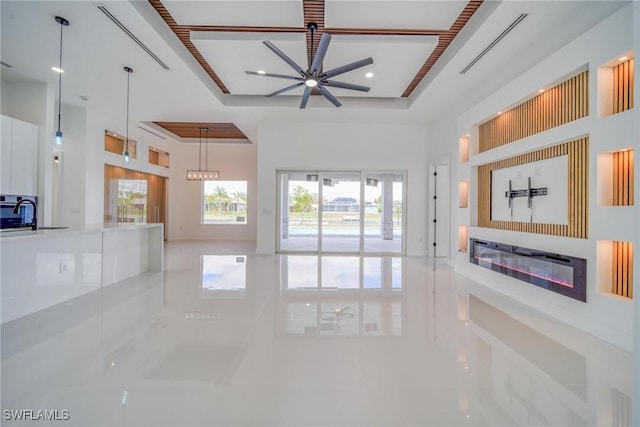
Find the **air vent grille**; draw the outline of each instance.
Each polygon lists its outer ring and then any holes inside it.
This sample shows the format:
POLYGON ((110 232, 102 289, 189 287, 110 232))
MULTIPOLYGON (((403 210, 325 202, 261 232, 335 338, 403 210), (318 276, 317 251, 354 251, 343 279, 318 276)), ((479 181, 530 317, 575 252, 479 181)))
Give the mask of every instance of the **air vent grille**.
POLYGON ((463 69, 461 70, 460 74, 464 74, 472 67, 485 55, 494 47, 509 33, 520 23, 529 15, 524 12, 513 22, 495 39, 477 56, 463 69))
POLYGON ((141 41, 123 24, 103 5, 100 4, 96 7, 101 11, 113 22, 138 45, 151 57, 162 67, 166 70, 169 70, 169 67, 156 55, 141 41))

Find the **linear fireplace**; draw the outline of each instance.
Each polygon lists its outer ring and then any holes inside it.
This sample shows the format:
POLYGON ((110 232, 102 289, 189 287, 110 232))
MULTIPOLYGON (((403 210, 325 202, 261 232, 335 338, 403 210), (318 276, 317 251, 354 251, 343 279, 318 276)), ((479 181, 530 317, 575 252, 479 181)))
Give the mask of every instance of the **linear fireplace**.
POLYGON ((586 303, 586 259, 572 257, 515 246, 471 238, 470 243, 470 262, 492 270, 524 281, 581 301, 586 303))

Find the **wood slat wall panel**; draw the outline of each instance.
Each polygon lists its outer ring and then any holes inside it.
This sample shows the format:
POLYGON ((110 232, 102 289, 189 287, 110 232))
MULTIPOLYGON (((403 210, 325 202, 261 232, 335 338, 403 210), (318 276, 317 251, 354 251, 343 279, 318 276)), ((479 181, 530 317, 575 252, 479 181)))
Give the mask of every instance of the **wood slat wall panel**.
POLYGON ((612 286, 611 291, 613 294, 628 298, 633 298, 633 245, 631 242, 613 241, 612 278, 612 286))
POLYGON ((477 172, 478 218, 478 226, 497 229, 582 238, 588 238, 588 179, 589 141, 587 137, 528 153, 489 164, 478 166, 477 172), (535 223, 508 221, 491 221, 491 171, 499 169, 515 166, 568 154, 568 184, 568 225, 535 223))
POLYGON ((634 203, 634 150, 628 150, 626 151, 613 153, 613 206, 632 206, 634 203))
POLYGON ((562 83, 516 106, 479 126, 479 152, 483 152, 561 125, 588 115, 588 69, 562 83))
POLYGON ((633 58, 619 64, 613 68, 613 115, 633 108, 634 88, 634 60, 633 58))

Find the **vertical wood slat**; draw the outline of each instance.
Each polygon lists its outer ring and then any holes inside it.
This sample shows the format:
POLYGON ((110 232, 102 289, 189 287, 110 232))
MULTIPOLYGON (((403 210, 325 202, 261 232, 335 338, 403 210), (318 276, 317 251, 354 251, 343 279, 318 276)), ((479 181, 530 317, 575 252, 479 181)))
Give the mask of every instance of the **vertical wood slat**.
POLYGON ((479 152, 483 152, 532 135, 586 116, 588 115, 588 69, 578 75, 508 110, 479 126, 479 152))
POLYGON ((629 205, 632 206, 634 205, 634 190, 635 192, 634 185, 635 176, 634 165, 634 150, 629 150, 628 166, 629 170, 628 174, 629 184, 629 205))
POLYGON ((633 244, 630 242, 614 241, 612 251, 613 255, 612 260, 612 282, 611 291, 613 294, 628 298, 633 298, 633 244))
POLYGON ((613 67, 613 114, 619 113, 633 108, 634 102, 634 59, 632 58, 613 67))
POLYGON ((613 153, 613 198, 612 202, 613 206, 630 206, 634 205, 634 149, 613 153))
POLYGON ((589 146, 587 137, 577 140, 503 160, 493 163, 479 166, 477 170, 478 193, 478 226, 483 227, 508 230, 582 238, 588 238, 588 176, 589 146), (568 154, 568 162, 569 168, 567 180, 568 196, 568 225, 554 224, 547 224, 507 221, 491 221, 491 172, 494 170, 518 165, 568 154))

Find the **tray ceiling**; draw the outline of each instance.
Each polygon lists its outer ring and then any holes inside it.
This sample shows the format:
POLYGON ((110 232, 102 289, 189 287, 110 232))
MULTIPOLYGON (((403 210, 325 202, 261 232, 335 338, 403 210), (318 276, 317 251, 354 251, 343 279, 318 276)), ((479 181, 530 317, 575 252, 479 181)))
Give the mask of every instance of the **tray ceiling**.
MULTIPOLYGON (((482 3, 482 0, 412 2, 316 0, 262 1, 201 1, 148 0, 153 7, 222 92, 231 95, 266 95, 286 86, 286 81, 244 74, 247 70, 289 75, 296 75, 295 71, 262 44, 263 40, 269 40, 304 68, 308 67, 311 38, 305 25, 315 21, 319 26, 314 38, 314 53, 323 31, 333 36, 323 67, 329 69, 371 56, 374 64, 343 74, 340 81, 372 87, 368 93, 332 88, 331 92, 337 97, 370 98, 405 98, 409 96, 482 3), (373 78, 364 77, 367 72, 373 72, 373 78)), ((302 86, 278 97, 300 96, 303 90, 302 86)))

